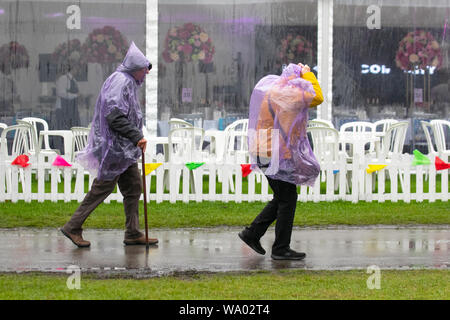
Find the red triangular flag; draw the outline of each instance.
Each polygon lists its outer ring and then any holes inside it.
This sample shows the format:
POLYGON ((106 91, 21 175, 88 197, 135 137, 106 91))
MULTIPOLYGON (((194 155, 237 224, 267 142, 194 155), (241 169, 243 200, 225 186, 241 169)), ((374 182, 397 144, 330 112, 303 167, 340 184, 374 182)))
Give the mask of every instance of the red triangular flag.
POLYGON ((251 172, 252 171, 250 167, 252 166, 249 164, 241 164, 242 176, 243 177, 247 177, 251 172))
POLYGON ((436 156, 435 159, 435 167, 438 172, 438 170, 442 170, 449 169, 450 167, 450 163, 447 163, 443 161, 443 160, 436 156))
POLYGON ((11 164, 15 165, 19 165, 23 167, 24 168, 30 165, 30 163, 28 163, 29 159, 30 158, 26 155, 18 155, 11 164))

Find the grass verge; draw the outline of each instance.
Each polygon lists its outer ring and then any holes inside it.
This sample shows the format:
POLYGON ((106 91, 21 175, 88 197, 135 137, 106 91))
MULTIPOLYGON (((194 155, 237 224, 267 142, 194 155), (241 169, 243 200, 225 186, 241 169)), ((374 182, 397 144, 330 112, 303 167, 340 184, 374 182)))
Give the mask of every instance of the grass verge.
MULTIPOLYGON (((450 224, 450 208, 447 202, 413 202, 409 203, 399 202, 372 203, 364 202, 355 203, 340 201, 335 202, 305 203, 298 202, 294 224, 298 226, 355 225, 368 225, 379 224, 384 225, 450 224)), ((174 204, 166 202, 158 204, 153 201, 148 204, 149 218, 149 227, 154 228, 211 227, 224 225, 231 226, 239 226, 248 225, 266 204, 261 202, 225 203, 220 202, 184 203, 178 202, 174 204)), ((48 201, 41 203, 34 201, 30 203, 20 201, 16 203, 6 202, 0 204, 0 228, 29 227, 59 227, 69 220, 79 203, 75 201, 67 203, 61 201, 56 203, 48 201)), ((123 229, 125 221, 122 203, 112 202, 108 204, 102 204, 93 212, 84 225, 85 228, 111 229, 123 229)), ((141 201, 141 226, 143 226, 143 205, 141 201)))
POLYGON ((284 270, 275 272, 258 272, 242 274, 233 273, 208 275, 203 274, 144 279, 100 279, 91 274, 81 276, 81 290, 69 290, 66 285, 68 275, 28 274, 0 274, 0 300, 7 300, 61 300, 96 299, 111 300, 169 300, 230 300, 282 300, 323 299, 328 300, 343 299, 382 300, 449 299, 450 283, 442 280, 450 276, 450 270, 381 270, 381 281, 380 289, 368 289, 367 284, 368 275, 365 270, 337 271, 284 270))

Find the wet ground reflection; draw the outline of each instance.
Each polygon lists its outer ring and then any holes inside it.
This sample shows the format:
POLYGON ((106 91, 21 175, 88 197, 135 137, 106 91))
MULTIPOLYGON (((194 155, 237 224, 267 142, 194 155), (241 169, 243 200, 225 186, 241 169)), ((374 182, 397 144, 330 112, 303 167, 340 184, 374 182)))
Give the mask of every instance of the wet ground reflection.
POLYGON ((36 230, 28 229, 0 229, 0 271, 61 271, 71 265, 76 265, 85 270, 113 270, 117 271, 130 270, 143 270, 158 275, 189 271, 204 272, 243 271, 253 270, 304 269, 322 270, 367 268, 370 264, 391 269, 414 268, 449 268, 449 255, 450 232, 447 226, 431 227, 400 228, 388 227, 318 229, 294 229, 291 246, 295 250, 306 252, 307 256, 304 261, 275 261, 270 258, 270 251, 273 240, 273 228, 269 230, 261 242, 267 252, 265 256, 258 255, 243 243, 237 235, 241 228, 231 228, 151 230, 151 237, 159 238, 159 244, 146 250, 145 246, 123 246, 123 232, 116 230, 86 230, 84 236, 92 242, 91 248, 78 249, 55 229, 36 230))

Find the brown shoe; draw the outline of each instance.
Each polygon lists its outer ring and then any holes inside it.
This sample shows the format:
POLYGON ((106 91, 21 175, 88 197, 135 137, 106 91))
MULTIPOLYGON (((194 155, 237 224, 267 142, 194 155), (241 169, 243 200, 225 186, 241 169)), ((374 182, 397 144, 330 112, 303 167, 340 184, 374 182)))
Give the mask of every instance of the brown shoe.
MULTIPOLYGON (((146 245, 146 242, 145 235, 135 239, 129 239, 125 238, 123 242, 126 245, 146 245)), ((148 238, 148 243, 149 245, 153 245, 158 243, 158 239, 154 238, 148 238)))
POLYGON ((83 239, 81 235, 72 234, 66 231, 62 228, 59 230, 76 245, 81 248, 84 247, 88 247, 90 246, 90 242, 83 239))

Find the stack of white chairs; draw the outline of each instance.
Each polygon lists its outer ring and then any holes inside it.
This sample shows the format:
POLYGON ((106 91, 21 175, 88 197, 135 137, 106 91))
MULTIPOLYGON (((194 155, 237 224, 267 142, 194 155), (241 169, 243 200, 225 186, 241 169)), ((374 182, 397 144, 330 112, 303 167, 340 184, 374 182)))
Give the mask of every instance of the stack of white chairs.
MULTIPOLYGON (((336 129, 328 127, 322 126, 316 126, 307 128, 307 133, 310 134, 314 155, 321 166, 326 163, 328 164, 331 161, 336 168, 341 159, 347 158, 345 152, 340 150, 339 133, 336 129)), ((335 176, 335 190, 338 186, 337 182, 340 173, 338 172, 335 176)), ((322 171, 322 181, 325 181, 325 175, 322 171)), ((349 181, 348 180, 346 186, 347 192, 349 189, 349 181)), ((347 176, 347 180, 350 178, 347 176)))
MULTIPOLYGON (((340 134, 344 134, 348 132, 361 133, 366 132, 368 133, 375 132, 375 124, 370 122, 360 121, 356 121, 352 122, 344 123, 339 130, 340 134)), ((350 145, 350 150, 348 154, 347 152, 347 157, 348 159, 352 159, 353 155, 353 150, 351 149, 352 145, 350 145)), ((375 149, 375 145, 372 143, 370 143, 369 152, 373 152, 375 149)), ((345 152, 345 148, 344 146, 344 150, 345 152)))
MULTIPOLYGON (((388 164, 398 160, 403 153, 403 150, 409 123, 408 121, 398 121, 400 122, 390 125, 385 134, 382 138, 380 154, 377 158, 372 152, 373 157, 372 162, 380 161, 384 164, 388 164)), ((402 190, 405 190, 404 179, 400 169, 398 173, 401 182, 402 190)), ((397 175, 393 175, 392 169, 388 171, 390 172, 391 179, 397 175)))
MULTIPOLYGON (((17 124, 4 128, 1 133, 0 138, 0 161, 4 166, 4 170, 0 170, 0 184, 3 184, 5 179, 7 190, 11 190, 12 184, 12 169, 11 164, 16 157, 23 155, 29 156, 29 162, 35 162, 35 154, 31 154, 31 150, 37 150, 37 145, 36 140, 29 136, 31 132, 30 129, 30 124, 17 124), (12 135, 13 137, 11 147, 9 151, 7 139, 8 135, 12 135)), ((22 185, 24 185, 24 176, 21 174, 22 185)))
POLYGON ((309 119, 307 126, 308 128, 315 127, 325 127, 334 128, 334 126, 332 122, 327 120, 319 119, 311 119, 310 121, 309 119))
MULTIPOLYGON (((391 125, 398 123, 400 121, 393 119, 384 119, 374 122, 375 130, 374 130, 376 135, 378 135, 382 137, 386 134, 387 130, 389 129, 391 125)), ((380 147, 381 149, 383 148, 382 143, 383 143, 383 139, 382 138, 380 147)))
POLYGON ((447 145, 446 137, 449 136, 450 131, 450 121, 444 120, 431 120, 430 123, 432 127, 435 139, 436 147, 436 151, 439 156, 443 161, 448 162, 450 155, 450 149, 447 149, 446 145, 447 145))
POLYGON ((428 155, 430 155, 434 157, 438 155, 434 146, 433 140, 432 137, 433 131, 431 123, 426 121, 422 121, 420 122, 426 138, 428 149, 428 155))
POLYGON ((44 145, 43 149, 39 141, 38 126, 41 125, 44 131, 48 131, 49 129, 48 123, 43 119, 31 117, 27 117, 16 121, 20 124, 30 125, 29 130, 28 138, 34 140, 32 143, 30 140, 30 153, 37 156, 39 162, 43 161, 46 162, 47 157, 52 156, 59 153, 59 151, 50 148, 49 140, 48 135, 44 136, 44 140, 43 141, 44 145))
MULTIPOLYGON (((204 139, 204 131, 202 128, 192 127, 186 127, 188 126, 171 129, 168 136, 169 145, 168 147, 169 155, 168 159, 170 164, 185 164, 189 162, 203 162, 202 148, 204 139)), ((166 186, 178 190, 179 186, 181 171, 183 170, 179 169, 177 170, 173 170, 169 174, 170 183, 165 182, 166 186)), ((191 187, 195 194, 195 185, 193 172, 190 170, 190 175, 191 187)))
POLYGON ((90 130, 90 128, 84 127, 72 127, 71 129, 73 137, 72 150, 71 157, 71 161, 74 162, 78 153, 84 149, 88 142, 88 138, 90 130))
MULTIPOLYGON (((225 140, 223 154, 223 163, 234 164, 248 164, 250 160, 248 148, 248 119, 239 119, 230 124, 225 128, 224 132, 225 136, 225 140)), ((228 184, 231 192, 234 192, 234 185, 233 176, 229 174, 229 182, 228 184)), ((223 176, 221 172, 218 176, 219 181, 223 181, 223 176)))

